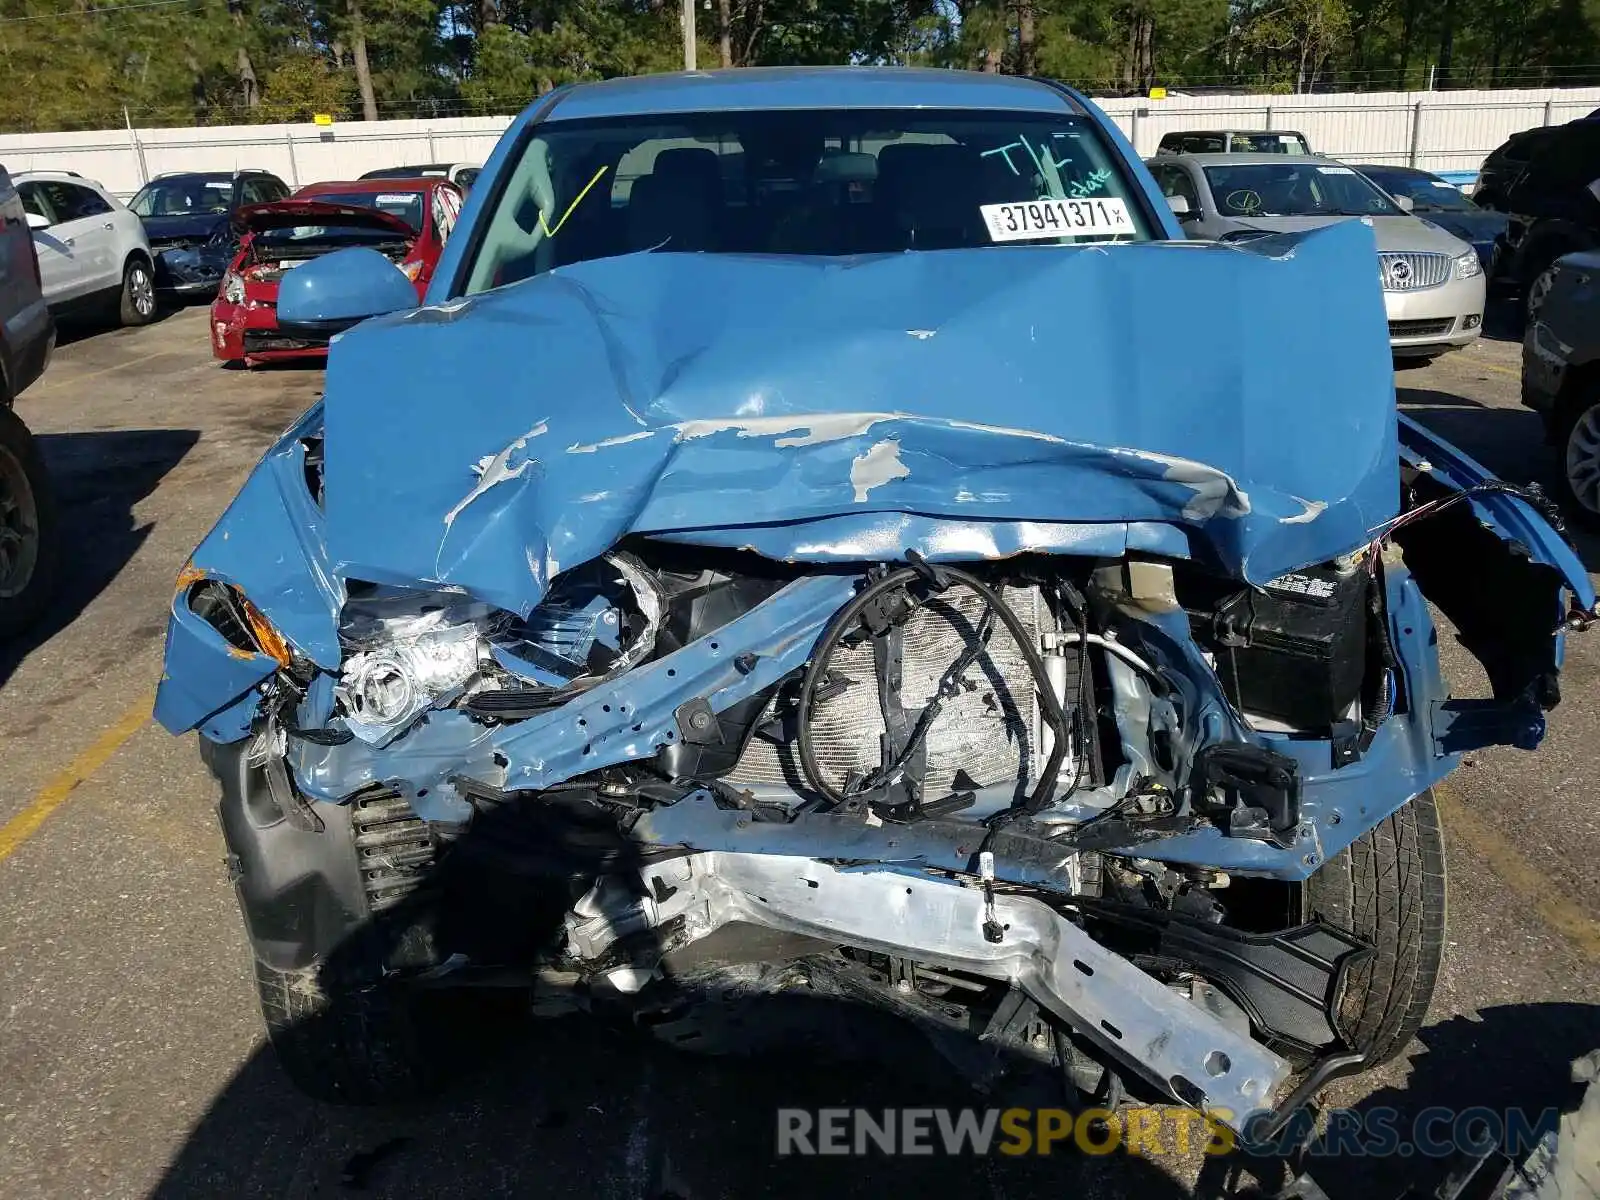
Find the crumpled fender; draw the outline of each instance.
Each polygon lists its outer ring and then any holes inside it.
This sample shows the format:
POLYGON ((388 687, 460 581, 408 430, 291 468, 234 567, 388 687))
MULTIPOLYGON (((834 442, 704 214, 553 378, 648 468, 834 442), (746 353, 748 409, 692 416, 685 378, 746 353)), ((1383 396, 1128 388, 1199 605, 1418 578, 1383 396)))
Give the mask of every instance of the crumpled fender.
MULTIPOLYGON (((214 528, 199 545, 178 580, 167 635, 165 667, 157 689, 154 716, 173 733, 192 729, 229 707, 273 673, 279 665, 269 656, 239 651, 188 609, 189 586, 203 577, 233 585, 261 609, 294 650, 318 666, 336 672, 341 660, 336 624, 344 598, 343 583, 330 569, 323 541, 323 515, 306 486, 304 437, 315 434, 323 417, 319 403, 296 421, 260 462, 214 528)), ((227 741, 244 735, 238 718, 206 732, 215 740, 227 741)))
POLYGON ((1403 415, 1400 420, 1401 458, 1415 473, 1411 484, 1422 501, 1436 506, 1433 512, 1393 531, 1422 592, 1447 615, 1464 647, 1483 665, 1493 692, 1493 701, 1438 698, 1437 734, 1441 749, 1456 752, 1502 742, 1532 749, 1545 732, 1544 712, 1560 702, 1559 676, 1568 628, 1582 628, 1596 618, 1596 594, 1586 569, 1561 532, 1524 497, 1503 488, 1486 469, 1453 446, 1403 415))
MULTIPOLYGON (((1592 617, 1597 617, 1595 588, 1585 567, 1570 543, 1524 498, 1502 492, 1470 496, 1466 501, 1483 524, 1504 539, 1526 548, 1531 561, 1550 568, 1570 594, 1571 607, 1592 617)), ((1492 473, 1459 449, 1425 428, 1404 412, 1398 416, 1399 447, 1402 460, 1411 467, 1421 469, 1451 491, 1460 492, 1496 479, 1492 473)), ((1564 606, 1558 616, 1569 615, 1564 606)))

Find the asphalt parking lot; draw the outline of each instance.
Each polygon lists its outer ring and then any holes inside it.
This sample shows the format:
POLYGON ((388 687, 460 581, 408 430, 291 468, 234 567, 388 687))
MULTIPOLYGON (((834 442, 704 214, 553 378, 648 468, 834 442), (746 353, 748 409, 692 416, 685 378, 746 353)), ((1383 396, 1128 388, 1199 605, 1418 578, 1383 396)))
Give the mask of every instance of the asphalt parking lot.
MULTIPOLYGON (((1159 1197, 1184 1195, 1199 1166, 1195 1154, 1159 1159, 774 1159, 777 1107, 967 1105, 975 1101, 928 1056, 905 1047, 903 1070, 790 1056, 738 1062, 687 1057, 571 1019, 527 1027, 502 1017, 489 1023, 479 1061, 437 1102, 403 1109, 355 1110, 312 1104, 290 1089, 265 1049, 207 780, 190 739, 175 740, 148 720, 173 578, 265 447, 321 390, 320 370, 221 371, 208 356, 205 309, 194 307, 145 329, 96 333, 71 341, 17 407, 40 440, 61 497, 67 541, 59 606, 25 641, 0 648, 0 1192, 7 1196, 306 1196, 354 1189, 381 1196, 595 1195, 626 1200, 768 1196, 1159 1197)), ((1430 1104, 1542 1107, 1565 1099, 1567 1061, 1600 1045, 1600 811, 1600 630, 1571 640, 1564 695, 1543 751, 1478 753, 1446 786, 1443 809, 1450 846, 1450 943, 1430 1023, 1404 1060, 1335 1089, 1339 1103, 1414 1112, 1430 1104)), ((1517 343, 1491 340, 1399 377, 1401 403, 1510 480, 1542 479, 1550 468, 1536 418, 1517 406, 1517 343)), ((1437 1163, 1342 1159, 1318 1168, 1332 1198, 1395 1195, 1407 1180, 1432 1185, 1437 1163)), ((1447 645, 1447 668, 1470 689, 1473 675, 1447 645)), ((1600 568, 1600 541, 1581 543, 1590 569, 1600 568)))

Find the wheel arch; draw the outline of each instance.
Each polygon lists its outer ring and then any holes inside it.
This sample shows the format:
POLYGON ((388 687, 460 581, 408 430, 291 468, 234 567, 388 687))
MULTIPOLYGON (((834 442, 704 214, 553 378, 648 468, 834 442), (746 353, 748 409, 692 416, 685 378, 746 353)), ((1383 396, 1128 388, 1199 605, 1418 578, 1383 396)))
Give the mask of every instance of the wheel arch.
POLYGON ((1552 417, 1556 429, 1563 428, 1567 422, 1575 420, 1587 407, 1600 400, 1600 358, 1596 358, 1571 368, 1565 373, 1552 417))

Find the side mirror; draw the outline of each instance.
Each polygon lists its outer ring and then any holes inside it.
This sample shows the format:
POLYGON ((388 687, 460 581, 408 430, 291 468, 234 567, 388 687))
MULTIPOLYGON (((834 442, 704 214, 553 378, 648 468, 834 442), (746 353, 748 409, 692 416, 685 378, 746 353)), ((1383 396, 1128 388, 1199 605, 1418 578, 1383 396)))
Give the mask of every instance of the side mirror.
POLYGON ((47 218, 40 214, 30 211, 26 213, 27 226, 31 230, 41 230, 49 227, 51 223, 47 218))
POLYGON ((288 271, 280 280, 277 313, 279 326, 288 336, 323 340, 370 317, 417 307, 418 297, 415 286, 397 266, 375 249, 356 247, 329 254, 288 271))
POLYGON ((1403 212, 1409 213, 1413 212, 1415 206, 1413 201, 1410 197, 1401 195, 1396 195, 1392 197, 1394 202, 1403 212))

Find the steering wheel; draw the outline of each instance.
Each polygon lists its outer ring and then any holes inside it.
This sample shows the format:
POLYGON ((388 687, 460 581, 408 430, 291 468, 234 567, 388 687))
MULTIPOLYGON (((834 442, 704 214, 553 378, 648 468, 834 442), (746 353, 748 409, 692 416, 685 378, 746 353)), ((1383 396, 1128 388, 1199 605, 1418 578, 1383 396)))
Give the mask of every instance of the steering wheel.
POLYGON ((1226 207, 1233 212, 1242 215, 1253 215, 1260 210, 1262 202, 1261 197, 1255 191, 1246 189, 1239 189, 1228 194, 1223 201, 1226 207))

